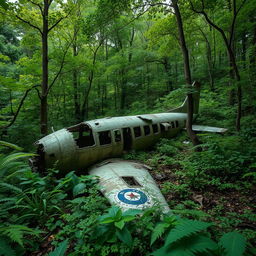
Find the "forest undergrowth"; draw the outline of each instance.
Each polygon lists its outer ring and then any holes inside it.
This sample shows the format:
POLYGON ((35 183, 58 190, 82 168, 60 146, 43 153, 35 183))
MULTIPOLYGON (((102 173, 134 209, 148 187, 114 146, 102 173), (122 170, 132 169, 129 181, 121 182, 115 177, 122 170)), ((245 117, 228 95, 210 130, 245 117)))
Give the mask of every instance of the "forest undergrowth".
MULTIPOLYGON (((205 133, 198 134, 202 143, 202 151, 197 153, 183 130, 178 136, 172 139, 163 139, 153 148, 141 152, 133 151, 124 155, 123 159, 138 160, 152 167, 151 174, 158 184, 172 211, 169 215, 163 216, 156 207, 143 212, 132 210, 122 213, 118 207, 109 205, 108 201, 99 192, 96 179, 83 173, 70 172, 64 176, 57 170, 50 169, 45 177, 33 172, 24 160, 31 156, 31 153, 23 153, 21 148, 13 144, 1 142, 0 174, 1 179, 0 188, 0 228, 1 232, 0 247, 0 255, 50 255, 157 255, 217 255, 222 256, 255 255, 256 227, 255 199, 256 183, 256 136, 255 121, 251 114, 243 118, 244 128, 238 133, 230 129, 226 134, 213 134, 205 133)), ((222 118, 210 124, 209 117, 214 116, 225 117, 225 107, 218 109, 203 94, 202 111, 196 122, 230 128, 230 124, 222 118)), ((165 105, 167 100, 171 106, 169 97, 161 99, 161 104, 165 105)))

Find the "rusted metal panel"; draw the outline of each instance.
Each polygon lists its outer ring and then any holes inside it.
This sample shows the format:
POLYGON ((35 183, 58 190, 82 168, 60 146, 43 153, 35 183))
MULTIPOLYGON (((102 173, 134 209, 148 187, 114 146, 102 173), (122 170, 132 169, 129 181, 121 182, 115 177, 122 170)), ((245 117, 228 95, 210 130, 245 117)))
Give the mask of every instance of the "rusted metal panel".
POLYGON ((92 167, 89 171, 90 175, 94 175, 99 177, 99 185, 100 189, 104 195, 108 198, 111 204, 118 205, 124 211, 131 208, 134 209, 144 209, 155 206, 161 208, 163 212, 169 212, 170 209, 162 194, 154 180, 148 171, 149 167, 137 162, 127 161, 119 159, 110 159, 92 167), (130 178, 137 182, 135 184, 127 183, 125 179, 130 178))

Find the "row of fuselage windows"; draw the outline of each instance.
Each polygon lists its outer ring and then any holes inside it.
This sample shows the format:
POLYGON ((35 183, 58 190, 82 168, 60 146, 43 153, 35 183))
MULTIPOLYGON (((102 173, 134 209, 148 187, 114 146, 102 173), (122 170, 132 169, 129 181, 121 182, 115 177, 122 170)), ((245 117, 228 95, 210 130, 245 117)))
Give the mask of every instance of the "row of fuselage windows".
MULTIPOLYGON (((132 128, 125 128, 127 129, 131 140, 132 138, 131 132, 133 128, 134 137, 135 139, 143 136, 143 132, 144 132, 144 136, 147 136, 153 134, 157 134, 161 131, 162 132, 167 131, 166 125, 160 123, 159 125, 157 124, 147 125, 134 127, 132 128)), ((84 132, 81 134, 79 136, 75 141, 79 148, 82 148, 91 146, 95 145, 95 143, 92 131, 88 132, 84 132)), ((111 131, 109 130, 107 131, 98 132, 99 141, 100 145, 106 145, 111 144, 112 140, 111 135, 111 131)), ((122 141, 121 131, 119 130, 115 130, 113 131, 114 135, 114 141, 117 143, 122 141)), ((164 124, 168 124, 170 129, 171 128, 178 128, 179 126, 179 122, 177 121, 171 121, 173 122, 166 123, 164 124)))

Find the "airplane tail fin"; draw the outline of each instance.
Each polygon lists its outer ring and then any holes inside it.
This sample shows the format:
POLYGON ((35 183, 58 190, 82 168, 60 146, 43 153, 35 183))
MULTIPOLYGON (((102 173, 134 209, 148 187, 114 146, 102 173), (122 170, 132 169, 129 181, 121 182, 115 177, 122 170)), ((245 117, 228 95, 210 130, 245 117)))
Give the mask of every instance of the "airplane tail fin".
MULTIPOLYGON (((196 81, 192 83, 193 93, 192 91, 193 96, 193 107, 194 105, 193 112, 194 114, 198 114, 199 110, 200 92, 200 83, 196 81)), ((177 108, 170 110, 167 112, 180 113, 187 113, 187 100, 188 102, 187 96, 182 105, 177 108)))

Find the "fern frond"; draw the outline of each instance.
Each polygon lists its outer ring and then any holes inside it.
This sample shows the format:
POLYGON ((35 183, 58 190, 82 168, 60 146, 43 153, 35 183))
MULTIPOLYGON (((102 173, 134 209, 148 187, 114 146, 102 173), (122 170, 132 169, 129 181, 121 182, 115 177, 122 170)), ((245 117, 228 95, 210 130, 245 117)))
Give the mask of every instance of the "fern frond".
POLYGON ((0 256, 7 256, 5 255, 12 256, 16 256, 16 254, 14 250, 12 248, 8 241, 4 237, 0 237, 0 256))
POLYGON ((59 245, 53 252, 49 253, 49 255, 47 256, 64 256, 68 246, 68 239, 66 239, 66 240, 60 243, 59 245))
POLYGON ((10 225, 10 226, 2 228, 0 228, 1 231, 2 229, 2 234, 3 234, 9 237, 13 242, 17 242, 19 245, 23 246, 23 231, 20 229, 18 229, 12 225, 10 225))
POLYGON ((198 253, 205 255, 212 255, 208 253, 211 251, 217 250, 218 247, 216 243, 208 237, 200 235, 195 235, 180 240, 172 245, 167 245, 152 253, 152 255, 157 256, 194 256, 198 255, 198 253))
POLYGON ((220 238, 219 245, 220 247, 224 249, 224 253, 223 256, 241 256, 244 254, 246 245, 246 241, 245 237, 237 232, 230 232, 225 234, 220 238))
POLYGON ((18 193, 22 193, 23 192, 22 189, 18 188, 18 187, 8 183, 0 183, 0 187, 6 188, 10 191, 12 191, 16 193, 17 194, 18 193))
POLYGON ((165 231, 168 226, 169 228, 169 224, 167 223, 158 223, 154 229, 151 236, 151 241, 150 245, 152 245, 156 240, 162 236, 165 231))
POLYGON ((2 198, 0 199, 0 203, 10 202, 14 202, 18 199, 14 197, 10 197, 8 198, 2 198))
POLYGON ((0 145, 3 146, 11 148, 15 150, 20 151, 24 149, 14 144, 4 141, 0 141, 0 145))
POLYGON ((165 245, 169 245, 183 238, 188 237, 206 229, 213 224, 210 223, 193 220, 184 219, 186 220, 182 220, 175 228, 170 231, 166 239, 165 244, 165 245))
POLYGON ((23 237, 25 234, 36 235, 36 236, 38 235, 40 231, 31 229, 26 226, 20 225, 9 225, 7 226, 0 226, 0 232, 8 237, 14 242, 18 243, 19 245, 23 246, 23 237))
POLYGON ((20 152, 19 153, 15 153, 7 156, 8 157, 5 157, 1 163, 1 168, 5 168, 3 167, 7 166, 7 164, 13 161, 24 158, 29 157, 35 156, 35 154, 30 153, 26 153, 20 152))

